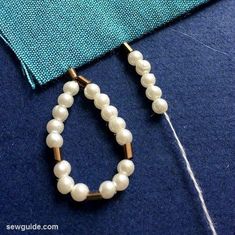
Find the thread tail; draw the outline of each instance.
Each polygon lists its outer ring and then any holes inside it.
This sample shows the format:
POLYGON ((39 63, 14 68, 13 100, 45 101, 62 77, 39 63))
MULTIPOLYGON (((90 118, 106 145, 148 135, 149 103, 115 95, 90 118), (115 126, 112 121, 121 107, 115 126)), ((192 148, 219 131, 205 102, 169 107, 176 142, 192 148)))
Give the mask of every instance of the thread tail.
POLYGON ((201 188, 197 180, 193 171, 190 163, 187 156, 184 148, 176 132, 170 119, 170 118, 167 113, 164 113, 164 115, 173 133, 175 139, 177 143, 180 150, 181 156, 183 159, 185 163, 187 171, 193 183, 195 189, 198 195, 203 212, 205 216, 210 229, 213 235, 217 235, 217 233, 212 219, 206 205, 201 188))

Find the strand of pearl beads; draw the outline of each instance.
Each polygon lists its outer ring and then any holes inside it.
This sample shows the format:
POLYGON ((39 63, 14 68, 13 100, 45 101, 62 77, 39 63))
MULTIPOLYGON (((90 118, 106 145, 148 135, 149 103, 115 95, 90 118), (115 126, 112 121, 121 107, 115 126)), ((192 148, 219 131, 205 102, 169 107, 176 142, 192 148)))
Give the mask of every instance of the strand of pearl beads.
POLYGON ((205 217, 211 231, 213 235, 217 235, 217 230, 216 232, 215 226, 206 205, 203 195, 202 190, 199 185, 192 169, 191 165, 184 148, 178 136, 172 123, 170 118, 166 112, 168 108, 167 102, 161 98, 162 92, 160 88, 155 85, 156 79, 154 75, 150 73, 151 67, 150 62, 143 60, 143 56, 140 52, 136 50, 134 51, 128 43, 124 42, 123 45, 125 49, 128 53, 128 60, 129 64, 136 67, 136 72, 143 77, 141 77, 141 84, 146 88, 146 95, 149 99, 153 101, 152 108, 154 112, 160 114, 164 114, 165 117, 168 123, 180 150, 181 156, 186 166, 186 170, 193 183, 194 188, 197 192, 200 203, 205 217))
POLYGON ((141 77, 141 85, 146 88, 145 95, 146 93, 146 97, 152 101, 152 108, 154 112, 158 114, 162 114, 166 112, 168 109, 168 104, 166 100, 162 98, 162 91, 160 87, 155 85, 156 81, 156 76, 152 73, 150 73, 151 69, 151 65, 148 61, 143 59, 143 56, 141 52, 137 50, 132 51, 132 48, 129 52, 127 59, 128 59, 128 63, 133 66, 135 66, 136 71, 141 77))
POLYGON ((77 76, 74 69, 70 69, 70 73, 73 74, 72 78, 77 80, 66 82, 63 87, 63 92, 58 98, 58 104, 53 108, 52 113, 53 119, 47 123, 47 128, 48 134, 46 140, 47 146, 54 149, 60 156, 60 149, 63 145, 63 139, 61 135, 64 129, 64 121, 69 117, 68 109, 73 105, 74 101, 73 96, 77 95, 80 89, 79 86, 79 82, 83 81, 84 87, 84 94, 87 99, 95 101, 94 102, 95 107, 101 110, 101 116, 108 124, 110 131, 115 134, 117 143, 122 146, 124 146, 124 151, 127 159, 124 159, 119 162, 117 168, 118 173, 110 180, 105 181, 101 183, 98 192, 91 192, 86 184, 80 183, 75 184, 74 179, 70 175, 72 169, 70 163, 65 160, 61 160, 61 156, 57 157, 58 162, 54 167, 54 175, 58 178, 57 187, 58 191, 62 194, 66 194, 70 193, 74 200, 80 202, 93 197, 93 198, 98 199, 98 198, 109 199, 115 195, 117 191, 123 191, 129 186, 129 176, 133 174, 135 168, 134 163, 130 160, 132 157, 132 150, 131 143, 133 138, 131 132, 126 129, 126 124, 125 120, 118 116, 118 109, 110 104, 110 100, 108 96, 100 92, 99 86, 85 79, 81 76, 77 76))

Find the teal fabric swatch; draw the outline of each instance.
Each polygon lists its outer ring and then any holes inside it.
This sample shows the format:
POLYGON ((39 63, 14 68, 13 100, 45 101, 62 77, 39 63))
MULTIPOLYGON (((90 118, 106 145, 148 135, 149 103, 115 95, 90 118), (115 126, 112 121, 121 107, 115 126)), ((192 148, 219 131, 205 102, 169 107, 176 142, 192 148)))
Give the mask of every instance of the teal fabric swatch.
POLYGON ((180 15, 203 3, 207 2, 207 0, 112 0, 103 1, 97 0, 9 0, 0 0, 0 35, 12 49, 20 60, 25 73, 28 78, 31 85, 35 88, 35 83, 43 84, 63 74, 70 66, 77 67, 82 65, 96 58, 118 46, 125 41, 130 41, 162 25, 180 15))

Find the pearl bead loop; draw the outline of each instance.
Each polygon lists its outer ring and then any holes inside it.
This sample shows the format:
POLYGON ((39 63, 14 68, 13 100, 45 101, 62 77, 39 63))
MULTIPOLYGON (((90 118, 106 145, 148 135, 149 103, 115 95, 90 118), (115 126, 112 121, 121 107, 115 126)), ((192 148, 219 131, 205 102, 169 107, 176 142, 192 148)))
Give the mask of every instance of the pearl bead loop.
MULTIPOLYGON (((63 139, 61 135, 64 129, 64 121, 69 117, 68 109, 74 104, 74 96, 79 93, 80 88, 78 82, 74 80, 65 83, 63 87, 63 92, 58 98, 58 104, 53 108, 52 113, 53 118, 47 124, 47 130, 48 134, 46 139, 46 143, 49 148, 53 148, 56 159, 58 161, 55 165, 53 170, 55 175, 58 179, 57 186, 58 191, 62 194, 71 194, 72 199, 75 201, 80 202, 94 198, 110 199, 119 191, 125 190, 129 184, 129 176, 134 172, 134 163, 130 160, 125 161, 121 160, 117 167, 118 172, 113 176, 112 180, 106 180, 100 184, 98 192, 91 192, 86 184, 82 183, 75 183, 74 179, 70 176, 72 168, 69 162, 65 160, 61 160, 60 148, 63 146, 63 139)), ((88 99, 94 101, 94 106, 101 111, 100 113, 103 120, 107 122, 110 130, 114 134, 119 145, 124 145, 124 154, 129 160, 132 156, 132 150, 131 143, 133 138, 131 132, 126 129, 126 123, 124 119, 118 116, 118 112, 117 108, 110 104, 110 99, 107 94, 101 93, 99 86, 93 83, 88 83, 84 85, 84 96, 88 99)), ((141 55, 135 51, 130 59, 133 63, 139 59, 141 59, 141 55)), ((76 79, 78 77, 73 69, 73 74, 76 79)))

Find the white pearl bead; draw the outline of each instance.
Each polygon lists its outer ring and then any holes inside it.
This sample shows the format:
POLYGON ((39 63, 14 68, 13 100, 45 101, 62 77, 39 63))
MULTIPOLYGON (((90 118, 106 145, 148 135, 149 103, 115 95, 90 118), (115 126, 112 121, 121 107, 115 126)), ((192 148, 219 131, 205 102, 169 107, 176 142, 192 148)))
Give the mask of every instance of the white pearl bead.
POLYGON ((62 133, 64 129, 64 125, 63 122, 60 121, 55 119, 50 120, 47 124, 47 128, 46 126, 48 133, 54 132, 53 131, 55 132, 62 133))
POLYGON ((105 106, 101 111, 101 116, 105 121, 109 121, 112 117, 117 117, 118 113, 118 111, 116 107, 112 106, 105 106))
POLYGON ((132 134, 129 130, 125 129, 122 129, 124 130, 120 130, 116 135, 116 140, 119 145, 124 145, 128 143, 131 143, 133 138, 132 135, 132 134))
POLYGON ((155 76, 153 76, 155 75, 151 73, 148 73, 144 74, 141 78, 141 82, 142 86, 146 88, 150 86, 155 84, 156 80, 155 76))
POLYGON ((68 176, 63 176, 63 177, 59 179, 57 183, 57 187, 58 191, 62 194, 68 194, 72 189, 74 185, 74 181, 72 177, 68 176))
POLYGON ((153 101, 162 96, 162 92, 160 88, 161 87, 156 86, 152 86, 154 85, 150 86, 146 89, 145 93, 148 99, 153 100, 153 101))
POLYGON ((96 94, 94 98, 94 103, 96 108, 101 109, 110 104, 110 100, 108 96, 106 94, 100 93, 102 94, 96 94))
POLYGON ((46 142, 49 148, 56 148, 56 147, 60 148, 63 144, 63 140, 62 136, 58 133, 57 132, 53 132, 49 134, 48 135, 46 139, 46 142))
POLYGON ((116 190, 118 191, 122 191, 126 189, 128 187, 129 183, 129 179, 125 174, 119 173, 115 175, 112 180, 116 185, 116 190))
POLYGON ((59 178, 63 178, 61 177, 66 176, 70 174, 71 170, 71 166, 69 162, 65 160, 63 160, 59 162, 54 166, 54 170, 53 170, 56 177, 59 178))
POLYGON ((116 193, 116 189, 115 184, 111 181, 105 181, 100 185, 99 189, 99 193, 100 191, 101 195, 104 199, 108 199, 112 198, 115 194, 116 193))
POLYGON ((72 190, 71 193, 72 198, 76 201, 80 202, 85 200, 86 199, 89 192, 89 188, 87 187, 88 186, 82 183, 79 183, 75 185, 72 190))
POLYGON ((143 57, 142 53, 136 50, 131 52, 130 52, 128 56, 128 63, 131 65, 135 66, 137 61, 140 60, 144 59, 143 58, 143 57))
POLYGON ((58 98, 58 104, 61 105, 65 106, 67 108, 71 107, 73 104, 74 100, 73 96, 68 93, 62 93, 58 98))
POLYGON ((99 86, 93 83, 91 83, 87 85, 84 90, 84 94, 86 97, 87 98, 91 100, 93 100, 95 96, 95 95, 100 93, 100 89, 99 86))
POLYGON ((66 93, 68 93, 73 96, 75 96, 79 91, 79 86, 77 82, 75 81, 68 81, 70 82, 66 82, 63 87, 63 91, 66 93))
POLYGON ((166 100, 162 99, 163 98, 159 98, 155 100, 152 104, 152 108, 154 112, 158 114, 162 114, 166 112, 168 108, 168 104, 167 104, 166 100))
POLYGON ((126 123, 124 119, 120 117, 112 117, 109 121, 109 129, 114 133, 116 133, 122 130, 123 129, 125 129, 126 125, 126 123))
POLYGON ((151 68, 151 67, 150 63, 146 60, 138 60, 136 63, 136 71, 139 75, 143 75, 150 72, 151 68))
POLYGON ((121 160, 118 165, 117 168, 118 172, 124 174, 128 176, 132 175, 135 169, 134 163, 130 160, 126 159, 122 160, 121 160))
POLYGON ((53 108, 52 113, 53 117, 57 120, 59 120, 63 122, 64 121, 67 119, 69 114, 68 115, 68 111, 66 107, 59 105, 57 105, 53 108))

